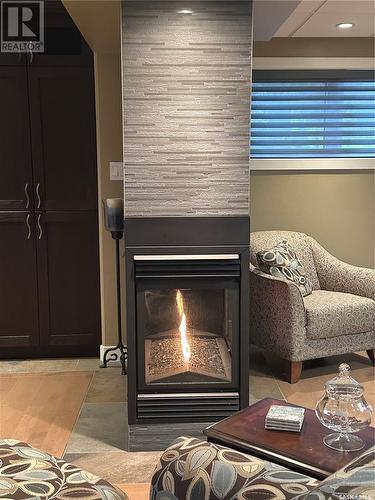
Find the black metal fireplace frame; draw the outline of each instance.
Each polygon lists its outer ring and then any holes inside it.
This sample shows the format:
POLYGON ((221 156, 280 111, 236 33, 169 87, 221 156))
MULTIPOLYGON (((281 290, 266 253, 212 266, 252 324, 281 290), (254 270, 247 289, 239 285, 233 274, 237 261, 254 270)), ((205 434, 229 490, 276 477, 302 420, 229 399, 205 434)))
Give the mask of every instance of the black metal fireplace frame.
MULTIPOLYGON (((153 285, 149 282, 152 278, 138 278, 138 287, 135 294, 138 296, 137 305, 142 301, 142 294, 143 287, 151 288, 154 286, 158 288, 175 288, 177 279, 180 287, 198 289, 200 288, 217 290, 218 284, 224 287, 232 290, 236 300, 237 317, 233 326, 234 332, 234 341, 232 346, 231 359, 231 372, 232 378, 231 382, 197 382, 184 384, 184 392, 189 393, 211 392, 224 389, 231 392, 237 388, 239 379, 238 366, 235 366, 234 360, 238 359, 239 329, 239 296, 240 298, 239 281, 240 275, 236 276, 219 276, 217 273, 210 276, 203 277, 195 275, 182 277, 177 274, 166 277, 162 277, 154 278, 160 280, 153 285)), ((138 390, 143 394, 157 391, 161 393, 170 393, 175 391, 179 392, 180 383, 167 383, 147 384, 144 380, 145 369, 144 350, 144 337, 145 329, 144 325, 143 310, 137 309, 137 324, 142 327, 140 333, 137 332, 137 378, 138 390)), ((223 261, 219 261, 221 265, 223 261)))
MULTIPOLYGON (((240 409, 246 407, 249 402, 249 287, 248 279, 249 267, 249 217, 174 217, 152 218, 125 218, 125 251, 127 316, 126 314, 128 357, 128 421, 130 425, 158 423, 157 421, 137 416, 138 395, 148 393, 150 397, 159 392, 160 386, 155 387, 155 391, 141 389, 137 365, 136 298, 135 264, 134 256, 139 255, 199 255, 222 254, 238 254, 240 259, 240 308, 238 352, 237 384, 221 390, 210 384, 208 388, 183 391, 187 394, 196 394, 196 399, 208 395, 233 398, 236 393, 240 409)), ((179 420, 187 422, 208 422, 200 416, 191 416, 187 410, 186 418, 179 420)), ((162 421, 172 423, 176 421, 173 416, 162 421)))

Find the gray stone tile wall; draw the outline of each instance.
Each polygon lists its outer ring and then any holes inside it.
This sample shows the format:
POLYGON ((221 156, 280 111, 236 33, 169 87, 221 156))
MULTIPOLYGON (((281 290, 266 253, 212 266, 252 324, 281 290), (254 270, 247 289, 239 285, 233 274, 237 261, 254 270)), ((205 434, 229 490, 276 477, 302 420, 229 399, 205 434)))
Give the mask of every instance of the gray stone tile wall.
POLYGON ((249 132, 251 53, 251 2, 221 1, 188 2, 154 1, 122 1, 123 14, 122 41, 125 216, 132 217, 249 215, 249 132), (181 8, 191 8, 192 14, 178 13, 181 8))

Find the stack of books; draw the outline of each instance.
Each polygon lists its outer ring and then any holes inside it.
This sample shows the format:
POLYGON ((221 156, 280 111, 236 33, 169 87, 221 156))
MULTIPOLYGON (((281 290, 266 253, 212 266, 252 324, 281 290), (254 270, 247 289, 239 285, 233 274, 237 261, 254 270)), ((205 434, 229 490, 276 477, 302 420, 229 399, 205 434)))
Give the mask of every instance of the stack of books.
POLYGON ((303 424, 304 418, 305 409, 303 408, 283 406, 276 405, 272 405, 269 410, 266 416, 265 425, 265 429, 276 430, 291 431, 296 432, 300 432, 303 424))

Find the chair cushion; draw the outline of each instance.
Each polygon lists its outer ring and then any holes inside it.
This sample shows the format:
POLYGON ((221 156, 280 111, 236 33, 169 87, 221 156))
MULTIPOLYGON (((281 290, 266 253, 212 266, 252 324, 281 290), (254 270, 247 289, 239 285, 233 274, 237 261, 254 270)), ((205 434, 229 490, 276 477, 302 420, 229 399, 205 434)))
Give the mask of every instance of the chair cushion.
POLYGON ((150 500, 188 500, 271 499, 277 499, 290 500, 301 494, 305 494, 318 485, 318 481, 306 475, 292 471, 279 465, 259 459, 232 449, 190 437, 180 437, 163 453, 152 478, 150 500))
POLYGON ((311 281, 307 276, 304 268, 296 253, 290 245, 287 240, 282 240, 275 246, 269 249, 257 253, 257 260, 261 270, 278 278, 290 281, 296 284, 303 296, 309 295, 313 290, 311 281))
POLYGON ((338 336, 368 332, 374 330, 375 318, 375 301, 371 299, 347 293, 319 290, 315 290, 311 295, 304 297, 307 320, 306 330, 308 339, 316 339, 334 337, 338 336))
POLYGON ((311 281, 314 290, 320 289, 319 280, 315 266, 311 244, 311 240, 306 234, 290 231, 261 231, 251 233, 250 238, 250 261, 252 265, 257 266, 257 253, 271 248, 281 241, 286 239, 291 247, 298 256, 305 269, 306 275, 311 281))
POLYGON ((29 444, 13 439, 2 439, 0 443, 0 498, 6 497, 7 499, 22 500, 42 498, 46 499, 66 500, 70 499, 91 500, 125 500, 129 497, 106 481, 90 473, 40 450, 33 448, 29 444))

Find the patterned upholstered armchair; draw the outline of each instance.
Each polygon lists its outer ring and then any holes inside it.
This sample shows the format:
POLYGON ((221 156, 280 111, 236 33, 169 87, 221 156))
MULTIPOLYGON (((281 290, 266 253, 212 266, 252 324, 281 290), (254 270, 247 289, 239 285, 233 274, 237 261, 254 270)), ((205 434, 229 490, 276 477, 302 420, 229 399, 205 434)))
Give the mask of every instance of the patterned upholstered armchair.
POLYGON ((250 310, 250 337, 252 343, 274 353, 286 361, 286 375, 289 382, 294 383, 299 380, 303 361, 322 357, 366 350, 370 359, 374 364, 375 328, 375 270, 357 267, 344 263, 330 254, 312 238, 302 233, 283 231, 266 231, 251 233, 250 250, 250 285, 251 289, 250 310), (271 248, 282 240, 287 240, 296 253, 313 285, 313 292, 304 298, 295 283, 285 281, 260 271, 257 267, 256 253, 271 248))

